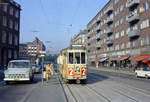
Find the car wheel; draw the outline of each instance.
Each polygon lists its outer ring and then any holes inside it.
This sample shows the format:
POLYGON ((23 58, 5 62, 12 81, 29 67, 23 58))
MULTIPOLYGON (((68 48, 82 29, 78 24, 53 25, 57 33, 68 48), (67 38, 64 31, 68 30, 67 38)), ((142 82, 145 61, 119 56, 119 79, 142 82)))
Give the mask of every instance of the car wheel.
POLYGON ((137 79, 139 77, 137 73, 136 74, 137 79))
POLYGON ((147 80, 149 78, 147 74, 146 73, 145 77, 147 80))
POLYGON ((9 81, 5 81, 6 85, 9 85, 11 83, 9 81))

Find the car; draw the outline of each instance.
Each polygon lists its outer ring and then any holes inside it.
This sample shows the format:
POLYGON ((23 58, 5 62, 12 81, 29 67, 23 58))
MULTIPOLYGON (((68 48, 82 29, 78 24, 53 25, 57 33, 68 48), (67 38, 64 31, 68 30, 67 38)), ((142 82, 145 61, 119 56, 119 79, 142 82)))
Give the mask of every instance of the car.
POLYGON ((146 67, 148 68, 140 68, 139 70, 135 70, 136 77, 141 77, 150 78, 150 68, 146 67))
POLYGON ((42 67, 36 64, 33 64, 32 66, 32 70, 34 70, 34 73, 39 73, 41 68, 42 67))
POLYGON ((6 83, 7 85, 9 82, 24 81, 28 81, 32 82, 34 77, 33 70, 32 72, 31 64, 29 60, 13 60, 8 63, 8 66, 7 70, 4 71, 4 80, 6 83))

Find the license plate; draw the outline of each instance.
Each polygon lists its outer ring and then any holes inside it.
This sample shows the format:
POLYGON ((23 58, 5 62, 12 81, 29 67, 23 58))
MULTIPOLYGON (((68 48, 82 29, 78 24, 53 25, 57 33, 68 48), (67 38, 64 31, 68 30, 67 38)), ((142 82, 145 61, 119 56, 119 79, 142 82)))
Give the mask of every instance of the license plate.
POLYGON ((17 78, 13 79, 16 81, 19 81, 19 79, 17 78))

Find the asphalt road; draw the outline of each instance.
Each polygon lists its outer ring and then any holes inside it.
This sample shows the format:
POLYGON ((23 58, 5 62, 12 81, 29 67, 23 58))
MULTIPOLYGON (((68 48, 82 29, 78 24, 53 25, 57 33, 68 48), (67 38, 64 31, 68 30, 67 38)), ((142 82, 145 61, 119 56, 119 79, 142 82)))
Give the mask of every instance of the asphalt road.
POLYGON ((77 84, 74 82, 67 84, 63 84, 63 82, 61 82, 59 77, 56 73, 52 78, 49 83, 46 83, 42 84, 41 81, 41 75, 36 73, 35 78, 33 83, 13 83, 9 85, 5 85, 4 81, 1 83, 0 88, 0 102, 149 102, 150 98, 150 88, 149 83, 150 85, 150 79, 138 78, 132 75, 125 74, 121 74, 112 72, 101 71, 93 69, 89 69, 88 72, 88 79, 87 84, 77 84))
POLYGON ((101 71, 92 69, 88 69, 88 79, 87 84, 74 84, 76 83, 67 84, 68 87, 75 101, 73 102, 150 102, 150 88, 149 83, 150 85, 150 80, 141 78, 138 79, 134 76, 126 74, 117 74, 119 73, 101 71))
POLYGON ((89 75, 93 75, 97 77, 98 78, 103 78, 104 80, 107 79, 112 79, 110 80, 114 81, 118 83, 121 83, 132 86, 133 87, 134 87, 145 90, 150 92, 150 79, 142 78, 137 78, 137 77, 133 75, 123 74, 111 72, 103 71, 101 71, 93 69, 89 69, 88 72, 89 70, 89 75))

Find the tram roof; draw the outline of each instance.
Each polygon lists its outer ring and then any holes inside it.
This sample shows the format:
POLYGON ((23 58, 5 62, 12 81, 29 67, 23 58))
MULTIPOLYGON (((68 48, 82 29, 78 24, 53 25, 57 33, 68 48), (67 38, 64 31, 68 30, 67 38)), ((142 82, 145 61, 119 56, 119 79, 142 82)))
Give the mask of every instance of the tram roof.
POLYGON ((70 45, 70 46, 62 50, 62 51, 65 50, 86 50, 85 45, 70 45))

